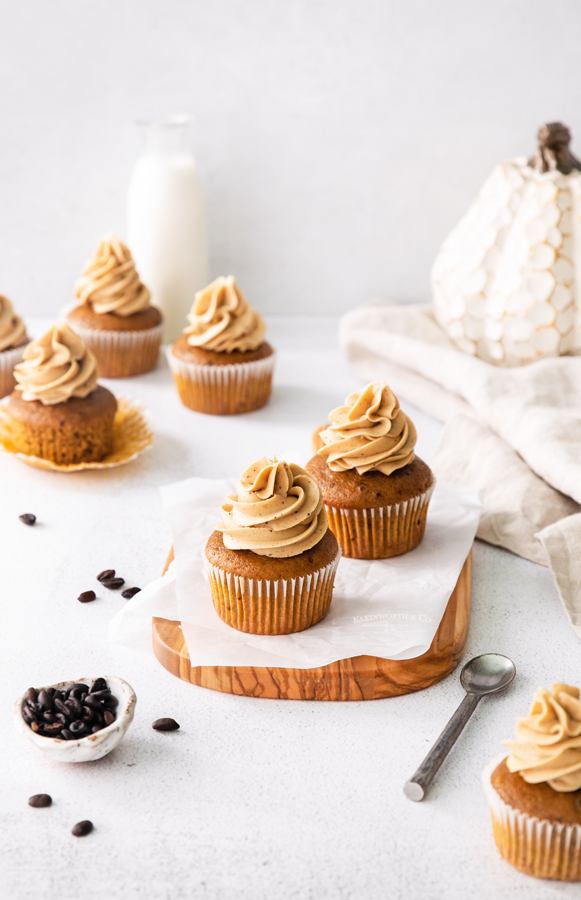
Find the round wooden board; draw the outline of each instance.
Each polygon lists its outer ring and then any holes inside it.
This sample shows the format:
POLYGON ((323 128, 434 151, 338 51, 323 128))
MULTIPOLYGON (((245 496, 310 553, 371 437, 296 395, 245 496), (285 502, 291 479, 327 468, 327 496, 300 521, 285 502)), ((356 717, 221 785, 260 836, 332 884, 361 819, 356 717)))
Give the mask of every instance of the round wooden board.
MULTIPOLYGON (((209 689, 241 695, 274 699, 315 700, 367 700, 387 698, 423 689, 442 679, 456 667, 463 655, 468 632, 471 595, 472 557, 471 551, 466 560, 439 627, 429 649, 421 656, 406 660, 389 660, 367 656, 350 657, 316 669, 297 669, 212 666, 192 667, 179 622, 158 618, 153 619, 153 651, 160 663, 171 673, 184 680, 209 689)), ((173 557, 173 550, 167 561, 165 571, 173 557)))

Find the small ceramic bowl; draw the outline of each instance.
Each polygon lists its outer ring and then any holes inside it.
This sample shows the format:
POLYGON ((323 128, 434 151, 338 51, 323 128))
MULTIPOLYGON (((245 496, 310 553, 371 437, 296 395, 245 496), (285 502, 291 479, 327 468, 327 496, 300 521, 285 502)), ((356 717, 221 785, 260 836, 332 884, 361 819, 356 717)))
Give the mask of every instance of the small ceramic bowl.
MULTIPOLYGON (((48 757, 58 761, 75 763, 97 760, 108 754, 121 740, 133 720, 136 702, 136 696, 130 685, 121 678, 113 676, 104 676, 112 695, 118 700, 115 722, 97 732, 75 740, 67 740, 42 736, 34 732, 22 717, 22 708, 26 698, 26 691, 16 700, 14 711, 14 723, 16 728, 48 757)), ((75 683, 91 684, 94 678, 80 678, 75 680, 42 686, 39 690, 52 687, 58 690, 64 690, 75 683)))

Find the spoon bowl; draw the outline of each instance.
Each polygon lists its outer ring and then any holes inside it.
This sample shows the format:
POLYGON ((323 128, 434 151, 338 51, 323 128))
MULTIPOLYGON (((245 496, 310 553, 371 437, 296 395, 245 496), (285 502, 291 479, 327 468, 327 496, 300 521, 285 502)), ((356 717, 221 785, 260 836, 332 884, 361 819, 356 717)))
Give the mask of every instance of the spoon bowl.
POLYGON ((463 667, 460 678, 461 684, 466 692, 482 696, 502 690, 510 685, 515 678, 516 670, 514 663, 506 656, 495 653, 488 653, 473 658, 463 667))

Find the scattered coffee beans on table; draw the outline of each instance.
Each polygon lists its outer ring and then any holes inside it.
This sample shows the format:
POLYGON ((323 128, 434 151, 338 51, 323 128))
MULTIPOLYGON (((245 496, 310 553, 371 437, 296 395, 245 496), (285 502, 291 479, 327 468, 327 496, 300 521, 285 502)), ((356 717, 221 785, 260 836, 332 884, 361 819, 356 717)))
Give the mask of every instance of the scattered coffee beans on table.
POLYGON ((51 806, 52 802, 51 796, 47 794, 42 793, 31 796, 28 800, 28 803, 31 807, 36 808, 45 808, 51 806))
POLYGON ((36 517, 34 514, 26 513, 19 516, 20 521, 29 526, 33 526, 36 522, 36 517))
POLYGON ((74 683, 63 691, 50 688, 40 690, 29 688, 22 709, 22 717, 32 730, 42 736, 68 740, 76 740, 97 732, 113 723, 116 717, 115 710, 118 704, 117 698, 113 696, 104 678, 97 678, 90 687, 82 683, 74 683))
POLYGON ((142 590, 138 587, 133 587, 123 590, 121 596, 126 599, 132 599, 137 593, 142 590))
POLYGON ((161 718, 153 722, 152 726, 154 730, 161 731, 174 731, 179 729, 180 725, 172 718, 161 718))
POLYGON ((72 829, 72 834, 77 837, 87 836, 93 829, 93 823, 89 820, 83 820, 74 825, 72 829))
POLYGON ((79 602, 84 603, 90 602, 96 600, 96 595, 94 591, 90 590, 81 593, 77 598, 79 602))

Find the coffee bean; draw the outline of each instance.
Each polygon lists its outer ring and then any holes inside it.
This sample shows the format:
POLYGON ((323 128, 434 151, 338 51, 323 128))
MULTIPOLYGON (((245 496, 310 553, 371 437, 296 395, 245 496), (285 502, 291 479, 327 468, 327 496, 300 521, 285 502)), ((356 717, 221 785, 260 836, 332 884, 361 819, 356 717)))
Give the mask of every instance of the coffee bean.
POLYGON ((125 582, 123 578, 119 577, 115 577, 102 581, 103 586, 111 590, 117 590, 122 587, 125 582))
POLYGON ((115 696, 111 695, 111 696, 104 698, 102 702, 105 707, 110 708, 115 708, 119 702, 115 696))
POLYGON ((85 698, 84 705, 93 709, 98 712, 102 711, 102 706, 99 700, 94 698, 93 695, 90 694, 85 698))
POLYGON ((137 593, 141 591, 141 589, 137 587, 131 587, 122 591, 121 596, 126 599, 132 599, 137 593))
POLYGON ((77 598, 79 602, 84 603, 91 602, 96 599, 96 595, 94 591, 90 590, 81 593, 77 598))
POLYGON ((44 712, 42 717, 45 723, 53 723, 57 721, 55 716, 54 716, 52 712, 48 711, 44 712))
POLYGON ((60 699, 55 697, 54 704, 59 713, 63 715, 68 718, 70 715, 70 710, 68 706, 60 699))
POLYGON ((97 575, 97 580, 101 582, 115 577, 115 569, 106 569, 97 575))
POLYGON ((24 705, 22 708, 22 715, 25 721, 29 724, 36 721, 34 712, 29 705, 24 705))
POLYGON ((34 514, 26 513, 19 516, 20 521, 29 526, 33 526, 36 521, 36 517, 34 514))
POLYGON ((61 726, 66 725, 68 720, 68 717, 63 714, 59 712, 60 713, 57 713, 55 717, 57 721, 61 723, 61 726))
POLYGON ((104 711, 104 722, 106 726, 112 725, 115 720, 115 717, 113 713, 109 710, 104 711))
POLYGON ((25 698, 28 702, 36 702, 38 697, 38 692, 37 690, 33 688, 29 688, 26 693, 25 698))
POLYGON ((62 738, 66 740, 70 740, 74 739, 74 735, 72 734, 70 730, 65 728, 61 730, 60 734, 62 738))
POLYGON ((79 737, 83 736, 86 732, 86 728, 84 723, 79 720, 71 722, 69 728, 70 732, 76 736, 79 737))
POLYGON ((105 678, 99 677, 92 682, 90 689, 90 693, 92 694, 98 691, 102 690, 107 689, 107 684, 105 678))
POLYGON ((78 694, 76 693, 89 692, 89 686, 83 683, 75 683, 68 688, 67 689, 67 694, 71 694, 75 693, 75 697, 78 694))
POLYGON ((91 731, 93 733, 95 733, 101 730, 103 726, 101 724, 97 724, 92 726, 91 731))
POLYGON ((92 699, 96 699, 100 701, 103 701, 112 696, 109 688, 96 691, 92 691, 90 695, 92 699))
POLYGON ((38 702, 43 712, 46 711, 50 711, 53 707, 53 700, 52 696, 48 694, 47 690, 42 690, 38 696, 38 702))
POLYGON ((35 808, 43 808, 50 807, 52 803, 52 799, 50 795, 42 793, 31 796, 28 800, 28 805, 35 808))
POLYGON ((43 734, 48 737, 57 737, 60 733, 63 727, 62 723, 57 721, 53 723, 48 723, 44 725, 43 730, 43 734))
POLYGON ((174 719, 170 718, 160 718, 152 724, 153 729, 160 731, 173 731, 177 730, 181 727, 174 719))
POLYGON ((40 726, 39 725, 36 721, 31 721, 30 724, 31 729, 36 733, 40 732, 39 731, 40 726))
POLYGON ((77 837, 81 837, 87 835, 92 831, 94 826, 90 820, 84 820, 74 825, 72 829, 72 834, 77 837))
POLYGON ((75 697, 71 695, 67 701, 67 705, 71 708, 72 713, 74 713, 76 717, 80 717, 82 713, 82 706, 79 700, 75 697))

